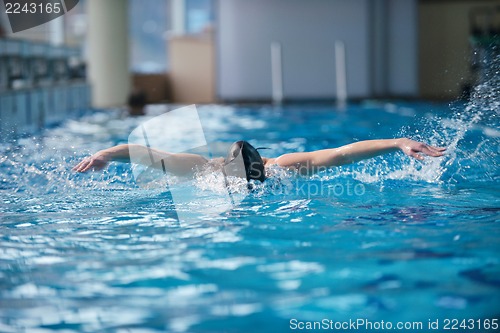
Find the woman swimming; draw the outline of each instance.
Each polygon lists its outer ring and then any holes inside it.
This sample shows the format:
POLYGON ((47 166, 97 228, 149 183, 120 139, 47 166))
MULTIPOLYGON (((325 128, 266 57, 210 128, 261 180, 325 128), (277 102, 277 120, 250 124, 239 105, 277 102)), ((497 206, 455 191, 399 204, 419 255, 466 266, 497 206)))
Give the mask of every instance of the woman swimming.
POLYGON ((245 171, 240 173, 249 181, 253 180, 265 181, 265 169, 273 165, 295 170, 299 173, 305 175, 317 172, 331 167, 344 165, 392 152, 400 151, 409 156, 420 160, 424 159, 423 154, 433 157, 438 157, 443 155, 446 148, 432 146, 406 138, 369 140, 352 143, 344 146, 307 152, 288 153, 275 158, 262 157, 252 145, 245 141, 235 142, 231 147, 226 158, 217 158, 209 160, 200 155, 188 153, 171 153, 144 146, 132 144, 123 144, 102 150, 84 159, 72 169, 78 172, 85 172, 91 170, 100 170, 106 167, 109 162, 114 161, 131 162, 131 150, 136 158, 132 161, 158 168, 177 176, 192 176, 198 170, 209 163, 221 166, 225 174, 232 171, 239 164, 233 163, 238 157, 242 159, 245 171), (150 161, 157 161, 155 164, 150 161))

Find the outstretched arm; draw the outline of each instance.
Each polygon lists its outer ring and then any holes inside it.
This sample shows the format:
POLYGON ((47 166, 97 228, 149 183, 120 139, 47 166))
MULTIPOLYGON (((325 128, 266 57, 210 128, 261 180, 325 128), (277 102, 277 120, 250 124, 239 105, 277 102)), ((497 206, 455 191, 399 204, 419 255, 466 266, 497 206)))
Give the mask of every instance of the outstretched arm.
POLYGON ((182 176, 191 174, 195 168, 201 166, 208 162, 205 158, 199 155, 186 153, 171 153, 152 148, 134 144, 123 144, 102 150, 84 159, 75 166, 73 170, 79 172, 85 172, 89 170, 100 170, 106 167, 109 162, 114 161, 131 162, 131 154, 134 162, 161 169, 176 175, 182 176))
POLYGON ((357 142, 337 148, 320 150, 311 152, 295 153, 285 154, 275 159, 275 163, 284 167, 294 167, 302 173, 316 172, 320 168, 336 166, 353 163, 380 155, 396 151, 402 151, 407 155, 420 160, 425 158, 419 153, 434 157, 443 156, 445 148, 435 147, 406 138, 401 138, 397 139, 369 140, 357 142))

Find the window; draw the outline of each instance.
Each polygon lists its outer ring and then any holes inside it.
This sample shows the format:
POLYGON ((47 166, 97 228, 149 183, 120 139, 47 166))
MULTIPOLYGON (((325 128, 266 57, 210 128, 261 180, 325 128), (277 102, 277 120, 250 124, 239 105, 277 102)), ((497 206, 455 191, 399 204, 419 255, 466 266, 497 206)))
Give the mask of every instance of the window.
POLYGON ((213 1, 211 0, 185 0, 185 12, 186 32, 189 34, 195 34, 204 32, 206 29, 210 27, 213 21, 214 17, 213 12, 214 14, 213 1))
POLYGON ((167 32, 170 27, 169 4, 169 0, 129 0, 129 26, 130 68, 132 72, 139 73, 160 73, 167 71, 167 32))

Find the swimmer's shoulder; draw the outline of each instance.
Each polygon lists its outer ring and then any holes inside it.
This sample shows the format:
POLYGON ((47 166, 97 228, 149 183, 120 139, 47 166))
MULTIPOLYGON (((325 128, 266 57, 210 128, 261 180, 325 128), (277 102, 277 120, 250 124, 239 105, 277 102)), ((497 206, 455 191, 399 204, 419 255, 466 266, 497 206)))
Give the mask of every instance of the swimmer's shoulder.
POLYGON ((207 161, 209 162, 206 163, 210 164, 217 165, 222 165, 224 163, 225 159, 222 157, 215 157, 217 158, 213 158, 207 161))
POLYGON ((266 167, 270 167, 270 166, 278 164, 276 162, 276 158, 270 158, 262 157, 263 163, 264 161, 264 166, 266 167))

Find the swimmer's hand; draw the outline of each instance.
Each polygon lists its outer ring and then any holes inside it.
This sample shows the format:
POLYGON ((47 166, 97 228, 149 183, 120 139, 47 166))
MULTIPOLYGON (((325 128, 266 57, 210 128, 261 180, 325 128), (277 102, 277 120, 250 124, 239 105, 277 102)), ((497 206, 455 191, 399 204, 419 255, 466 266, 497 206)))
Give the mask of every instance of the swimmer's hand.
POLYGON ((130 145, 126 144, 122 144, 99 151, 91 156, 84 159, 71 170, 78 172, 85 172, 91 169, 94 170, 102 170, 107 166, 109 162, 113 161, 130 162, 130 156, 129 149, 130 145))
POLYGON ((85 172, 91 169, 96 170, 100 170, 104 169, 111 160, 109 154, 106 153, 106 151, 99 151, 91 156, 84 159, 71 169, 74 171, 79 172, 85 172))
POLYGON ((416 141, 406 138, 399 138, 398 146, 402 152, 409 156, 419 160, 424 160, 423 154, 433 157, 443 156, 446 148, 442 147, 437 147, 431 146, 421 142, 416 141))

